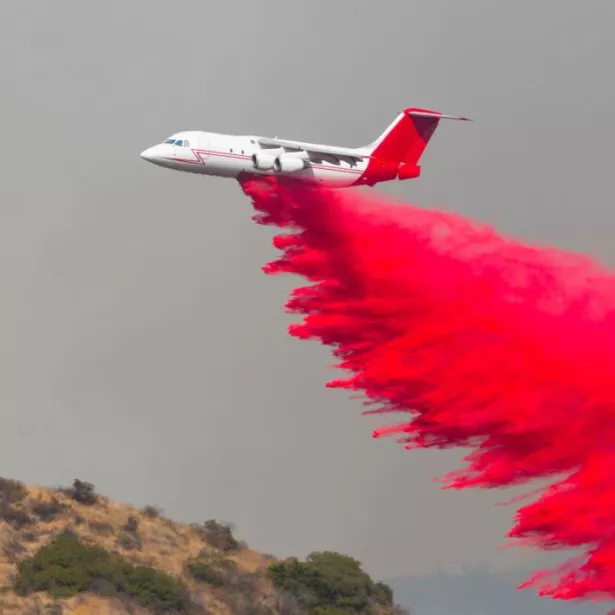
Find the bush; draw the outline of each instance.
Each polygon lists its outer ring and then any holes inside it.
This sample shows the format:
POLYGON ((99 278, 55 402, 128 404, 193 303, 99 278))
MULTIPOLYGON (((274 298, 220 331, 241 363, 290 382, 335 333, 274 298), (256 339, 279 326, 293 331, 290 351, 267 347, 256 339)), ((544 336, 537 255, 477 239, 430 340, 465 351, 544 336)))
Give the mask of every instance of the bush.
POLYGON ((4 508, 12 507, 10 506, 21 504, 27 495, 27 490, 21 482, 0 477, 0 507, 4 508))
POLYGON ((237 567, 235 562, 217 554, 203 550, 197 557, 189 561, 186 567, 188 571, 195 580, 211 585, 215 587, 220 587, 226 584, 231 584, 237 575, 237 567))
POLYGON ((262 574, 258 572, 248 573, 236 574, 232 580, 232 588, 234 594, 243 596, 253 603, 258 598, 260 585, 262 580, 262 574))
POLYGON ((152 506, 148 505, 142 510, 143 514, 148 518, 152 519, 157 518, 162 514, 162 510, 158 507, 156 506, 152 506))
POLYGON ((293 594, 289 592, 280 592, 280 593, 276 600, 275 611, 278 615, 303 615, 304 610, 299 602, 293 594))
POLYGON ((231 524, 224 524, 213 519, 207 521, 201 526, 194 524, 190 525, 201 537, 203 540, 213 547, 225 553, 236 551, 241 547, 241 543, 234 538, 233 533, 233 529, 231 524))
POLYGON ((261 603, 263 597, 261 589, 262 573, 257 572, 253 573, 236 573, 230 581, 226 599, 230 612, 236 615, 275 615, 271 608, 261 603))
POLYGON ((38 500, 33 504, 31 509, 33 514, 38 517, 41 521, 46 522, 54 520, 57 516, 65 511, 67 507, 54 498, 50 501, 38 500))
POLYGON ((126 550, 141 550, 142 546, 142 542, 141 537, 137 534, 124 531, 119 535, 116 543, 126 550))
POLYGON ((373 591, 372 595, 376 603, 383 606, 393 606, 393 591, 391 587, 386 584, 382 582, 376 582, 373 587, 373 591))
POLYGON ((197 581, 216 587, 220 587, 224 585, 224 580, 222 574, 212 566, 196 559, 191 561, 187 564, 187 568, 192 577, 197 581))
POLYGON ((191 603, 187 589, 180 580, 151 568, 136 566, 100 547, 83 545, 76 536, 60 536, 51 543, 43 547, 32 557, 19 562, 14 591, 23 596, 35 592, 47 592, 53 597, 71 597, 83 592, 97 592, 107 595, 119 595, 127 597, 158 614, 170 612, 190 615, 197 612, 196 606, 191 603))
POLYGON ((272 580, 278 589, 292 596, 302 608, 306 609, 313 615, 347 615, 351 613, 372 614, 375 610, 375 604, 392 604, 392 592, 385 584, 375 584, 366 572, 362 570, 360 562, 350 557, 332 552, 312 553, 303 563, 296 560, 271 564, 269 568, 272 580))
POLYGON ((2 478, 0 478, 0 520, 4 520, 15 529, 19 530, 31 524, 32 520, 23 508, 23 503, 27 495, 27 490, 23 484, 18 481, 2 478))
POLYGON ((90 506, 96 504, 97 500, 97 496, 95 492, 94 485, 90 483, 81 481, 75 478, 72 488, 67 490, 67 494, 74 500, 79 503, 90 506))
POLYGON ((138 530, 139 525, 138 520, 137 518, 133 516, 129 516, 126 523, 124 524, 123 529, 125 532, 132 533, 136 533, 138 530))
POLYGON ((23 529, 33 524, 32 518, 23 510, 10 507, 3 512, 2 518, 12 527, 17 530, 23 529))

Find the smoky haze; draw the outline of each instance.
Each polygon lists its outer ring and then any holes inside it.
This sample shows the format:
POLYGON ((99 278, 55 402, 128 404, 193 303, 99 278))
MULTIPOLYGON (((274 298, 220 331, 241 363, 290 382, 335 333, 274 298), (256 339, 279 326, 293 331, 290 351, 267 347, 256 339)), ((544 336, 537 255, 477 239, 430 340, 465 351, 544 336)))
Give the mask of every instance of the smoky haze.
POLYGON ((492 506, 511 494, 443 493, 431 479, 454 467, 458 456, 449 452, 409 454, 393 442, 373 442, 370 431, 379 421, 360 416, 360 403, 323 387, 332 361, 328 350, 289 339, 282 306, 297 280, 266 278, 259 268, 274 256, 270 232, 252 223, 250 204, 234 182, 174 173, 142 162, 138 152, 179 130, 192 129, 273 136, 352 146, 373 141, 402 108, 413 105, 472 117, 476 122, 441 124, 423 159, 423 178, 376 188, 415 203, 458 211, 528 240, 589 252, 614 265, 611 171, 615 90, 611 79, 615 6, 612 2, 447 0, 427 2, 342 0, 301 3, 111 1, 100 3, 5 0, 0 6, 0 61, 3 128, 0 243, 1 316, 0 385, 3 413, 0 446, 1 474, 33 483, 57 486, 81 477, 111 497, 140 505, 158 504, 177 520, 198 521, 213 517, 233 521, 250 545, 280 555, 304 555, 319 548, 339 550, 357 556, 376 577, 397 577, 485 562, 492 568, 515 568, 527 553, 499 550, 515 508, 492 506))

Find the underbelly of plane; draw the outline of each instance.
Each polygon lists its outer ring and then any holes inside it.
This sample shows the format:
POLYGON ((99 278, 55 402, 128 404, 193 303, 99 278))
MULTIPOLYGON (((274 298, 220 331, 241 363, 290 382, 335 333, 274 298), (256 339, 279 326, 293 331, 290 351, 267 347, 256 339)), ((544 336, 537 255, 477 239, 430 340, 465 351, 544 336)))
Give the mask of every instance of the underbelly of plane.
POLYGON ((351 186, 357 182, 363 173, 363 169, 355 168, 338 167, 328 164, 313 164, 302 170, 290 173, 280 173, 272 169, 268 170, 259 170, 254 168, 251 156, 241 153, 230 152, 226 153, 210 152, 200 168, 200 172, 209 175, 220 177, 229 177, 236 178, 239 174, 283 176, 290 177, 311 183, 324 184, 330 186, 351 186))
POLYGON ((234 178, 241 174, 291 177, 302 181, 336 187, 342 187, 351 186, 358 183, 364 172, 361 168, 340 167, 329 164, 311 164, 306 168, 296 172, 282 173, 272 170, 261 170, 255 169, 252 163, 251 156, 242 152, 225 152, 201 151, 195 150, 193 158, 176 159, 167 161, 169 167, 187 172, 198 173, 211 176, 234 178))

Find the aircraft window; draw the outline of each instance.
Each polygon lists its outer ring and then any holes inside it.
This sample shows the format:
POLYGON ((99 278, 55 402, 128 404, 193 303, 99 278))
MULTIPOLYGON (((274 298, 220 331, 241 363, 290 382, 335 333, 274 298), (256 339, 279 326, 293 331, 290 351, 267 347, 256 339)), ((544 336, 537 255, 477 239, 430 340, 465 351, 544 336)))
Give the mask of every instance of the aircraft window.
POLYGON ((179 146, 182 146, 182 140, 180 139, 175 141, 175 144, 179 146))
POLYGON ((176 141, 173 139, 168 139, 163 143, 168 144, 172 144, 176 141))
POLYGON ((189 147, 189 142, 188 140, 184 140, 183 145, 185 147, 189 147))

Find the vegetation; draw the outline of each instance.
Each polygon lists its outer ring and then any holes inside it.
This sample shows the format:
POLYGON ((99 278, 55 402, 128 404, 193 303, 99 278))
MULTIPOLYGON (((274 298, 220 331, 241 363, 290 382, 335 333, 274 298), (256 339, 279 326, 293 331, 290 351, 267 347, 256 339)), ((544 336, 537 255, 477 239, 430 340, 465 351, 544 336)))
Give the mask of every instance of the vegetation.
POLYGON ((235 562, 225 557, 204 549, 199 554, 196 558, 189 560, 186 566, 189 573, 195 580, 205 583, 214 587, 221 587, 227 584, 232 584, 238 575, 237 566, 235 562))
POLYGON ((187 566, 189 572, 195 580, 205 583, 214 587, 222 587, 224 584, 224 579, 221 573, 209 564, 195 558, 188 563, 187 566))
POLYGON ((50 544, 42 548, 32 557, 21 561, 18 566, 18 573, 15 584, 15 590, 20 595, 25 595, 35 592, 46 591, 54 598, 75 596, 79 593, 88 591, 102 595, 124 596, 134 600, 143 606, 148 607, 155 613, 169 613, 190 614, 195 612, 185 585, 179 580, 151 568, 136 566, 98 546, 85 545, 76 536, 64 535, 57 538, 50 544))
POLYGON ((375 601, 379 604, 385 606, 393 606, 393 591, 391 587, 386 584, 382 582, 378 582, 373 585, 373 590, 372 595, 375 601))
POLYGON ((201 537, 206 543, 219 550, 225 553, 229 553, 238 550, 242 545, 233 535, 233 525, 219 522, 211 518, 202 525, 194 524, 191 526, 201 537))
POLYGON ((23 502, 27 494, 27 491, 24 485, 18 481, 0 478, 0 520, 6 521, 9 525, 15 529, 20 530, 30 525, 33 521, 32 519, 23 508, 23 502))
POLYGON ((150 505, 147 505, 142 511, 145 516, 150 519, 154 519, 159 517, 162 513, 162 511, 159 507, 150 505))
POLYGON ((92 483, 75 480, 71 488, 50 490, 29 489, 19 482, 0 478, 0 571, 15 583, 0 588, 0 613, 10 612, 16 615, 51 614, 75 615, 85 608, 98 609, 100 601, 120 600, 109 612, 133 612, 137 604, 153 615, 200 615, 227 612, 236 615, 403 615, 402 610, 394 605, 393 592, 386 584, 373 581, 356 559, 334 552, 313 553, 304 562, 293 559, 283 561, 253 551, 235 537, 232 525, 211 519, 202 524, 187 526, 175 523, 163 516, 159 508, 148 506, 140 510, 125 504, 112 503, 97 494, 92 483), (176 570, 179 576, 169 576, 167 570, 176 570))
POLYGON ((58 501, 56 497, 51 500, 52 501, 38 500, 33 503, 31 507, 32 513, 42 521, 47 522, 53 521, 58 516, 66 511, 66 506, 58 501))
POLYGON ((385 583, 374 583, 368 574, 362 570, 360 562, 348 556, 332 552, 312 553, 303 563, 293 559, 286 562, 277 562, 270 565, 270 573, 275 586, 281 591, 291 595, 302 608, 314 615, 342 615, 355 614, 372 615, 381 607, 391 607, 393 600, 393 592, 385 583))
POLYGON ((91 483, 80 481, 79 479, 75 479, 72 488, 66 490, 66 493, 75 501, 82 504, 91 506, 97 503, 98 498, 95 492, 94 487, 91 483))
POLYGON ((130 515, 128 518, 123 528, 124 531, 130 533, 138 533, 139 524, 138 519, 134 516, 130 515))
POLYGON ((22 503, 27 494, 27 491, 24 485, 18 481, 2 478, 0 478, 0 512, 4 512, 9 507, 22 503))

